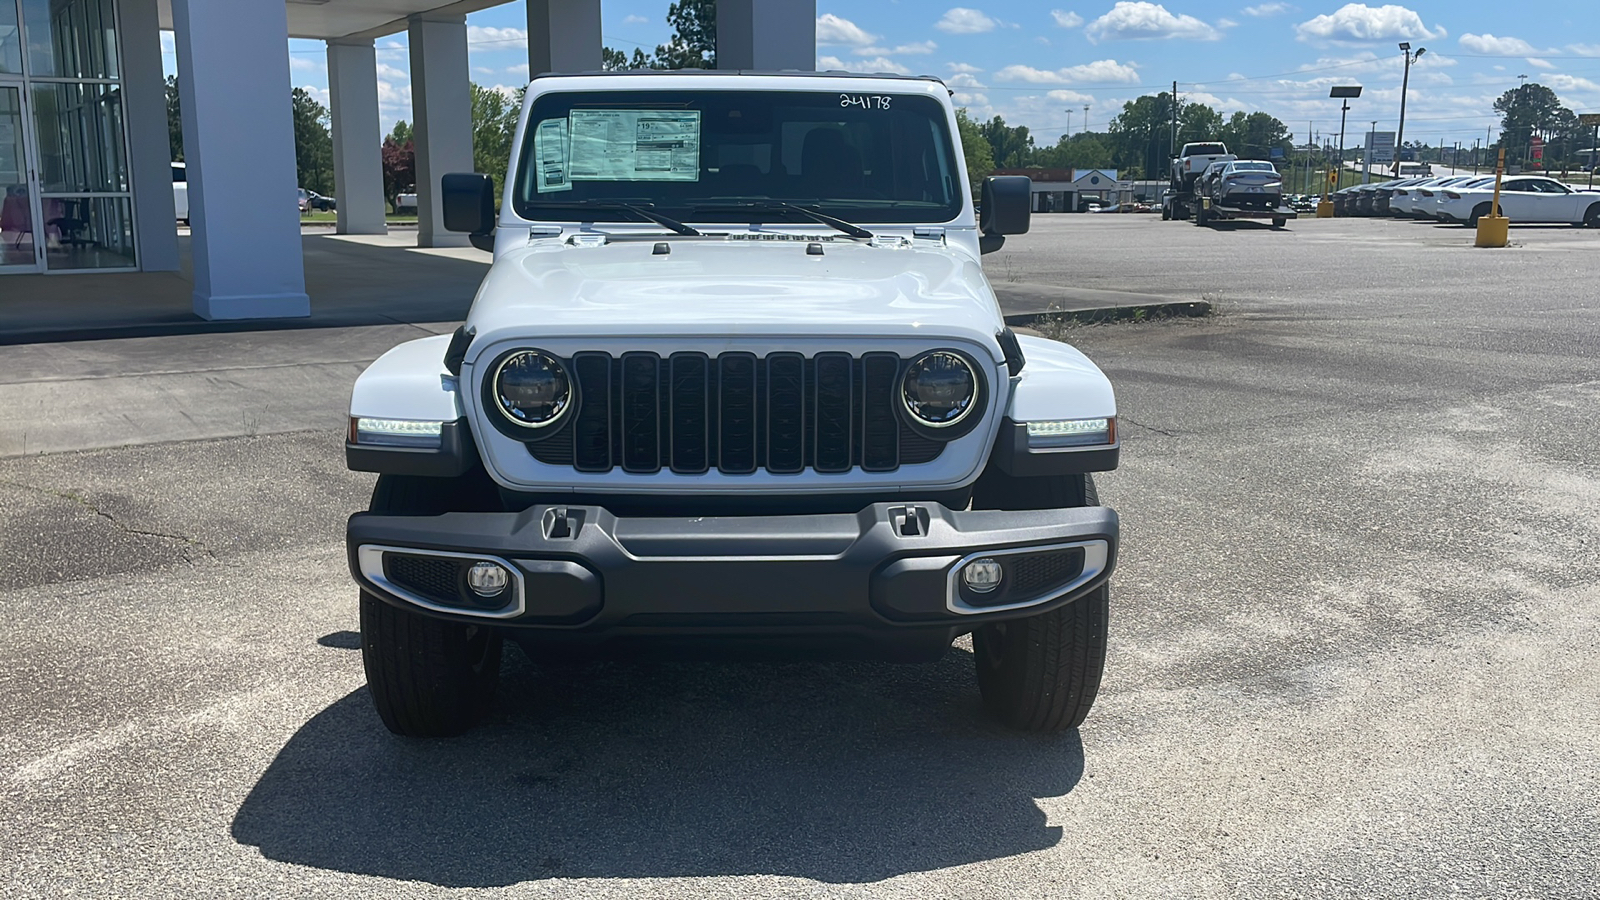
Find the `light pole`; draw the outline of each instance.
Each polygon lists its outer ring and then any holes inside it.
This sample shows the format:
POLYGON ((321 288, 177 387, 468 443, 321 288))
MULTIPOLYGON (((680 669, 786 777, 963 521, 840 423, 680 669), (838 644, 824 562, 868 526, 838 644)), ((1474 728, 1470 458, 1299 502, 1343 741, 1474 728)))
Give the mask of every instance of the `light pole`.
POLYGON ((1397 131, 1394 166, 1393 171, 1396 177, 1400 175, 1403 152, 1403 134, 1409 78, 1409 69, 1414 62, 1422 57, 1425 52, 1425 48, 1420 47, 1413 53, 1409 42, 1402 42, 1398 44, 1403 53, 1405 61, 1399 123, 1397 131))
POLYGON ((1337 157, 1336 161, 1337 171, 1342 175, 1346 117, 1349 110, 1348 99, 1361 97, 1362 86, 1333 86, 1330 91, 1330 98, 1340 99, 1344 101, 1341 107, 1341 123, 1337 157))
POLYGON ((1071 134, 1071 126, 1070 124, 1072 115, 1074 111, 1073 108, 1066 108, 1067 120, 1067 126, 1066 133, 1069 137, 1071 134))

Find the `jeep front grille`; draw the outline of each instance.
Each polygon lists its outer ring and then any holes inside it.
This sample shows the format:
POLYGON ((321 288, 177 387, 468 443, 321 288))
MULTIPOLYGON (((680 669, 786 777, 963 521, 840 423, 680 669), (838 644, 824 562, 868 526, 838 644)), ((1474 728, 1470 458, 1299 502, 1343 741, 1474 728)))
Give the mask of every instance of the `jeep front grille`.
POLYGON ((796 352, 775 352, 762 357, 742 351, 714 356, 685 352, 663 357, 647 352, 622 353, 580 352, 569 361, 578 389, 578 404, 566 423, 548 437, 525 443, 531 456, 545 464, 571 466, 581 472, 607 472, 619 467, 631 473, 652 473, 665 469, 682 474, 700 474, 715 469, 726 474, 815 472, 842 473, 858 468, 873 473, 936 460, 945 445, 914 432, 897 413, 895 391, 903 362, 897 354, 824 352, 808 358, 796 352))

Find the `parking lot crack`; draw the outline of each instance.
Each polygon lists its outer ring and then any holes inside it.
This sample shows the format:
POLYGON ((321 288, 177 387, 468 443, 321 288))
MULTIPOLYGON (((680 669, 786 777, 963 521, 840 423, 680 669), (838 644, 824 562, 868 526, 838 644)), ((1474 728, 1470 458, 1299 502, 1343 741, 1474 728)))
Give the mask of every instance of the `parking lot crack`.
POLYGON ((185 561, 192 564, 195 560, 187 550, 194 550, 213 560, 217 557, 204 542, 186 535, 133 527, 121 521, 112 513, 100 507, 87 498, 70 491, 61 491, 8 480, 0 480, 2 485, 58 498, 75 504, 105 520, 118 530, 128 535, 161 539, 178 542, 181 546, 179 550, 185 561))
POLYGON ((1159 428, 1139 422, 1129 417, 1123 415, 1118 417, 1118 422, 1129 424, 1142 429, 1166 436, 1174 437, 1181 436, 1176 432, 1159 428))

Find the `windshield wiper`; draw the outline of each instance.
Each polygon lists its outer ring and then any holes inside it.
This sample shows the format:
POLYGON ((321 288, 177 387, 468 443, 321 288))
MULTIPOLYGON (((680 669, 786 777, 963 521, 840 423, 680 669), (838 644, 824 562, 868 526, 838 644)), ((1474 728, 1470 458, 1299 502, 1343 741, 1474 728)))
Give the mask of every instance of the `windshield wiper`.
POLYGON ((693 227, 630 202, 595 199, 578 199, 572 200, 539 203, 540 206, 547 206, 626 211, 663 227, 680 235, 689 236, 703 236, 703 233, 693 227))
POLYGON ((843 220, 809 208, 779 201, 742 202, 698 204, 694 207, 697 212, 706 209, 721 209, 763 211, 781 211, 797 213, 814 221, 828 225, 852 237, 867 239, 874 237, 872 232, 843 220))

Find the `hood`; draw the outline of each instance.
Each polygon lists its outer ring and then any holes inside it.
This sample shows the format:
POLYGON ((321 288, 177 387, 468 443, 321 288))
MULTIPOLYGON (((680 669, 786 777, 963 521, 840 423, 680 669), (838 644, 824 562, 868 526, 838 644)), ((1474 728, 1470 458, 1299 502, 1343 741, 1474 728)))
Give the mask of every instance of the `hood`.
POLYGON ((919 239, 911 246, 874 246, 850 240, 821 239, 822 255, 807 254, 808 240, 753 240, 744 235, 729 240, 659 239, 671 252, 656 254, 657 240, 615 241, 598 246, 576 246, 554 237, 500 255, 481 286, 467 321, 483 343, 519 337, 808 336, 950 337, 992 346, 1003 320, 991 288, 975 259, 941 242, 919 239))

